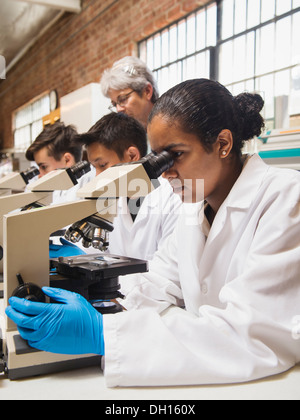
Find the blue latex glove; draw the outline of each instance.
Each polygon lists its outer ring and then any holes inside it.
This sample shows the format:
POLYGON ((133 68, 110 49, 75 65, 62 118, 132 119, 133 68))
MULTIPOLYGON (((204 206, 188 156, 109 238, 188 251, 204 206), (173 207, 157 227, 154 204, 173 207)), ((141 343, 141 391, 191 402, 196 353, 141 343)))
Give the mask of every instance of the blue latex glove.
POLYGON ((72 256, 82 255, 86 255, 86 253, 74 244, 65 240, 65 239, 61 237, 60 241, 62 245, 58 245, 50 244, 49 247, 49 258, 67 257, 72 256))
POLYGON ((17 324, 19 332, 22 338, 28 341, 29 345, 37 349, 54 353, 71 355, 86 354, 93 354, 104 355, 103 318, 101 314, 97 312, 89 302, 79 294, 60 289, 45 287, 41 290, 48 296, 60 303, 37 303, 15 297, 9 299, 10 306, 6 308, 6 314, 10 318, 17 324))

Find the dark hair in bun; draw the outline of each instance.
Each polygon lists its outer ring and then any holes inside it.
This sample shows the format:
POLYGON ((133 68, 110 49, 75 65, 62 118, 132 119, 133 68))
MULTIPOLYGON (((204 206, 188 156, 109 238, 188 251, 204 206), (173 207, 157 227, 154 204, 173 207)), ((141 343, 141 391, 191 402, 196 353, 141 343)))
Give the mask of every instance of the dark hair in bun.
POLYGON ((240 114, 241 122, 241 136, 243 140, 247 140, 251 139, 255 136, 259 136, 261 133, 264 126, 264 122, 262 117, 260 113, 264 105, 264 101, 260 95, 247 93, 242 93, 234 98, 234 101, 237 107, 240 114))
POLYGON ((179 124, 184 131, 198 136, 206 151, 210 152, 218 136, 222 130, 227 129, 231 131, 233 136, 233 151, 240 154, 244 144, 244 142, 260 135, 264 127, 264 121, 260 113, 264 105, 264 102, 261 96, 257 94, 243 93, 235 97, 221 84, 207 79, 196 79, 183 82, 167 91, 155 104, 149 117, 149 123, 154 117, 159 114, 175 123, 179 124))

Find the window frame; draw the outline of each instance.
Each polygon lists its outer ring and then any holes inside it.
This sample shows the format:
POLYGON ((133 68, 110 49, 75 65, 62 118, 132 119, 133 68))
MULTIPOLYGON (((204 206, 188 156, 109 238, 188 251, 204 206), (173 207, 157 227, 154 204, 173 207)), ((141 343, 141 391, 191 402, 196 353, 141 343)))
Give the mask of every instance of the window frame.
MULTIPOLYGON (((207 11, 211 7, 215 4, 216 10, 216 41, 215 45, 206 45, 205 47, 183 57, 179 57, 171 62, 168 62, 159 67, 149 66, 158 82, 160 94, 168 89, 162 89, 158 72, 164 69, 181 63, 185 60, 189 59, 198 54, 209 54, 208 62, 209 68, 206 72, 208 78, 219 81, 227 87, 234 94, 244 91, 252 91, 260 93, 266 101, 266 106, 264 110, 266 123, 269 128, 274 128, 276 125, 276 106, 280 107, 277 102, 275 94, 276 90, 275 82, 277 78, 285 72, 289 72, 289 97, 292 98, 293 88, 292 86, 293 82, 292 76, 293 72, 299 70, 299 81, 300 79, 300 57, 294 64, 292 61, 292 51, 293 45, 291 45, 291 52, 290 61, 286 66, 276 67, 275 64, 267 71, 260 71, 258 63, 259 49, 263 45, 258 43, 259 37, 261 33, 272 25, 274 26, 274 36, 276 37, 277 31, 280 24, 285 19, 291 18, 290 29, 290 39, 292 44, 294 33, 293 23, 300 12, 300 0, 285 0, 285 5, 289 2, 287 9, 290 9, 281 14, 277 14, 279 5, 283 5, 283 0, 274 0, 274 14, 268 19, 265 13, 267 9, 263 7, 268 0, 256 0, 260 8, 256 24, 249 25, 251 0, 243 0, 246 6, 245 29, 236 31, 237 20, 235 14, 235 5, 241 0, 214 0, 203 6, 198 8, 192 12, 150 35, 142 40, 138 44, 138 54, 140 58, 148 64, 147 56, 145 56, 145 45, 143 52, 141 46, 144 44, 167 31, 174 26, 188 20, 191 16, 195 16, 203 10, 207 11), (232 49, 242 39, 247 40, 244 42, 252 43, 251 47, 253 54, 251 63, 252 69, 247 76, 227 82, 222 80, 222 60, 221 56, 225 46, 231 44, 232 49), (223 8, 226 2, 232 2, 233 6, 232 25, 232 34, 224 38, 223 23, 223 8), (260 82, 268 77, 273 79, 273 97, 263 91, 260 82)), ((300 104, 298 110, 298 101, 300 103, 300 91, 296 98, 296 112, 289 113, 290 120, 298 117, 300 122, 300 104)), ((182 77, 177 83, 186 79, 182 77)), ((237 68, 232 65, 233 71, 237 68)), ((195 45, 197 45, 197 39, 195 39, 195 45)), ((245 48, 246 52, 247 50, 247 43, 245 48)), ((199 77, 205 77, 200 74, 199 77)), ((153 57, 156 55, 152 52, 153 57)))
MULTIPOLYGON (((183 75, 187 72, 184 66, 191 59, 195 58, 195 60, 203 58, 205 63, 205 72, 201 77, 208 77, 214 79, 216 78, 215 53, 217 39, 216 37, 217 33, 216 29, 214 35, 216 41, 212 40, 213 46, 208 38, 208 24, 209 12, 214 13, 213 8, 215 7, 215 14, 217 18, 217 1, 213 0, 206 5, 198 8, 194 11, 189 13, 185 16, 171 23, 165 27, 155 32, 142 40, 138 44, 138 55, 142 60, 146 62, 152 71, 156 80, 160 81, 160 73, 170 68, 177 66, 177 74, 183 75), (200 14, 204 14, 205 22, 205 45, 198 48, 196 37, 195 40, 195 47, 194 51, 183 55, 178 55, 178 36, 179 38, 178 29, 182 22, 185 22, 185 50, 188 51, 188 47, 187 42, 188 38, 187 34, 188 28, 187 22, 194 17, 195 21, 195 34, 197 34, 198 26, 198 17, 200 20, 200 14), (155 41, 160 35, 160 54, 162 54, 162 39, 165 34, 168 33, 168 52, 170 55, 170 34, 174 27, 177 32, 176 45, 177 51, 176 58, 164 63, 163 62, 162 56, 160 60, 161 64, 157 66, 149 65, 149 61, 151 60, 154 63, 155 58, 153 53, 153 60, 151 59, 146 58, 148 53, 145 56, 145 50, 147 43, 153 41, 153 52, 155 45, 155 41)), ((170 87, 170 86, 164 89, 160 88, 160 93, 162 93, 170 87)), ((179 83, 180 79, 176 81, 179 83)))
POLYGON ((13 126, 14 150, 18 152, 25 152, 30 145, 40 133, 43 128, 43 118, 50 114, 50 91, 46 91, 29 101, 25 104, 20 107, 13 112, 13 126), (33 116, 23 124, 18 122, 18 117, 23 113, 27 111, 33 116), (40 107, 40 116, 34 116, 34 114, 39 112, 39 111, 34 110, 34 107, 38 105, 39 102, 44 100, 44 104, 40 107), (18 138, 24 135, 27 137, 26 141, 20 142, 18 138), (46 109, 42 110, 43 106, 46 109))

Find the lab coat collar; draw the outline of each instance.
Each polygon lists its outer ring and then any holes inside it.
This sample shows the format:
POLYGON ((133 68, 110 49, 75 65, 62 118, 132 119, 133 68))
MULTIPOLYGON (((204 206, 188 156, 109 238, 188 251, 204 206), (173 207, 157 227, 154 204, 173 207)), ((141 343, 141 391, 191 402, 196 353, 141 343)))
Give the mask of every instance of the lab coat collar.
MULTIPOLYGON (((216 238, 223 228, 225 224, 229 209, 235 210, 235 220, 243 216, 244 212, 250 208, 252 202, 254 201, 258 191, 268 170, 268 167, 257 154, 252 156, 248 156, 245 162, 242 172, 225 200, 217 213, 208 235, 208 242, 212 242, 216 238)), ((202 226, 202 232, 207 234, 204 226, 202 226)), ((202 211, 204 211, 203 207, 202 211)))
POLYGON ((260 157, 256 154, 254 155, 249 155, 246 159, 243 169, 239 177, 234 185, 231 190, 229 194, 223 203, 220 209, 225 207, 225 208, 248 209, 255 198, 259 189, 268 170, 268 165, 264 163, 260 157))

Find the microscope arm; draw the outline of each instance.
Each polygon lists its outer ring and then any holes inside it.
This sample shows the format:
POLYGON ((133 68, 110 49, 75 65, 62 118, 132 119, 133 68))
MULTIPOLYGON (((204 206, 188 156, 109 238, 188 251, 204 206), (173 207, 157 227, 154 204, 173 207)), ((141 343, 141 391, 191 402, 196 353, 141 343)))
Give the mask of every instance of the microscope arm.
MULTIPOLYGON (((77 180, 90 171, 90 163, 83 161, 76 164, 70 168, 54 170, 29 185, 28 190, 32 192, 16 194, 9 196, 0 197, 0 247, 3 243, 3 216, 17 209, 22 208, 30 204, 37 203, 43 206, 48 206, 51 204, 53 197, 53 191, 58 190, 68 190, 78 183, 77 180)), ((24 183, 28 183, 32 176, 36 176, 39 172, 35 167, 29 170, 20 174, 16 174, 6 177, 14 179, 16 177, 23 180, 24 183)), ((3 260, 0 260, 0 275, 3 271, 3 260)), ((0 181, 0 185, 6 185, 4 180, 0 181)))
MULTIPOLYGON (((8 215, 4 216, 4 274, 5 281, 4 288, 4 302, 5 308, 8 304, 8 299, 18 285, 17 274, 21 274, 25 283, 29 282, 33 282, 40 287, 49 286, 49 237, 53 231, 76 221, 97 213, 106 220, 111 221, 115 218, 117 203, 116 199, 101 199, 99 200, 85 200, 64 204, 25 211, 14 215, 8 215)), ((16 325, 6 316, 7 330, 16 330, 16 325)))
POLYGON ((26 187, 26 183, 20 173, 12 173, 7 175, 0 180, 0 189, 17 190, 22 190, 26 187))
MULTIPOLYGON (((174 164, 172 157, 168 152, 163 152, 157 156, 151 155, 136 163, 117 165, 108 169, 78 191, 77 196, 85 200, 27 211, 14 215, 4 216, 4 305, 8 306, 8 299, 18 285, 17 274, 21 275, 25 283, 33 282, 40 287, 49 286, 49 237, 51 233, 63 227, 95 214, 112 223, 117 213, 117 199, 121 197, 137 198, 144 197, 158 186, 157 178, 174 164), (37 227, 33 236, 33 227, 37 227)), ((6 316, 7 330, 16 330, 16 325, 6 316)), ((51 188, 52 179, 58 175, 53 174, 43 180, 49 182, 48 188, 51 188)))
POLYGON ((14 194, 7 197, 0 197, 0 205, 2 217, 3 215, 29 204, 36 202, 38 202, 44 205, 50 205, 52 198, 52 194, 48 192, 25 192, 27 193, 14 194))
POLYGON ((16 172, 11 173, 7 175, 0 179, 0 193, 1 195, 1 191, 6 190, 10 191, 11 190, 24 190, 27 184, 28 186, 29 181, 39 174, 39 170, 34 167, 32 167, 27 170, 20 173, 16 172))
MULTIPOLYGON (((34 202, 38 202, 44 205, 50 204, 53 195, 46 192, 28 192, 26 193, 15 194, 8 196, 0 197, 0 247, 3 243, 3 216, 17 209, 34 202)), ((0 273, 4 272, 3 271, 3 260, 0 261, 0 273)))

